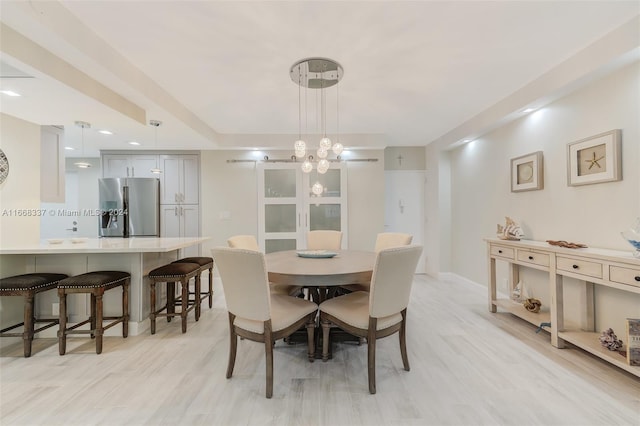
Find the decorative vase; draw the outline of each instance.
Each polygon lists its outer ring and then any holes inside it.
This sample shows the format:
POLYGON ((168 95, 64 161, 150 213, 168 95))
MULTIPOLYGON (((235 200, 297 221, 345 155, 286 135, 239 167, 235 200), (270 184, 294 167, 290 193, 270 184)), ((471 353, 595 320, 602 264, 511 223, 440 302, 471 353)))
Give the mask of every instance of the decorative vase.
POLYGON ((627 230, 621 232, 622 237, 632 245, 636 249, 632 253, 635 258, 640 258, 640 217, 636 221, 634 226, 627 230))

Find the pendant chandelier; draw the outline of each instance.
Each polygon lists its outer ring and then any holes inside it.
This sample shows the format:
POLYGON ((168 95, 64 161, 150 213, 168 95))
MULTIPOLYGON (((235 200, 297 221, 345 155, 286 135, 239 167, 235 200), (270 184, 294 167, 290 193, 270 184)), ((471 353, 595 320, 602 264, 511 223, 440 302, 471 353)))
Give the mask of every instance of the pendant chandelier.
MULTIPOLYGON (((162 124, 162 122, 157 120, 150 120, 149 124, 155 128, 155 130, 154 149, 157 150, 157 131, 158 127, 162 124)), ((161 174, 162 170, 157 167, 153 167, 155 168, 150 169, 150 172, 154 174, 161 174)))
MULTIPOLYGON (((85 156, 84 143, 84 129, 86 128, 90 128, 91 124, 87 122, 81 121, 76 121, 75 124, 76 126, 81 127, 81 146, 82 151, 81 153, 83 158, 85 156)), ((90 168, 91 164, 85 160, 75 162, 74 165, 79 168, 90 168)))
MULTIPOLYGON (((290 76, 293 82, 298 84, 298 94, 299 126, 298 139, 294 144, 294 151, 296 159, 302 160, 301 170, 305 173, 310 173, 314 167, 314 156, 308 153, 309 148, 302 135, 302 100, 301 89, 305 87, 305 117, 306 115, 306 89, 316 89, 320 91, 320 104, 316 116, 320 115, 319 129, 322 134, 316 151, 317 159, 316 170, 318 174, 325 174, 331 165, 327 158, 330 150, 339 158, 344 146, 339 141, 339 118, 338 83, 343 75, 343 69, 341 65, 333 60, 325 58, 308 58, 295 62, 290 69, 290 76), (327 135, 326 130, 327 119, 326 114, 326 98, 325 89, 336 85, 336 140, 334 144, 327 135)), ((324 189, 318 180, 311 189, 316 196, 322 194, 324 189)))

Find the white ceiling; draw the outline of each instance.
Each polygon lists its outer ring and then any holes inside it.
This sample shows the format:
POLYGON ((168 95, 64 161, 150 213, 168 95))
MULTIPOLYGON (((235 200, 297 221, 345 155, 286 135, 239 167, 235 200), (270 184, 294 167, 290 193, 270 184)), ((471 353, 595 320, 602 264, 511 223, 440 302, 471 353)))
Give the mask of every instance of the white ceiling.
MULTIPOLYGON (((299 59, 314 56, 330 57, 344 65, 344 76, 339 86, 340 140, 346 147, 422 146, 451 134, 477 116, 640 14, 639 1, 362 1, 344 2, 310 1, 269 2, 239 1, 1 1, 0 8, 3 31, 13 31, 25 36, 28 49, 10 40, 3 32, 2 61, 36 77, 28 79, 1 78, 2 89, 12 89, 24 94, 21 98, 0 97, 0 111, 37 123, 65 125, 69 145, 80 147, 80 130, 73 125, 76 119, 92 123, 92 129, 85 132, 86 151, 96 154, 98 149, 203 149, 254 147, 290 148, 298 133, 298 86, 289 79, 289 67, 299 59), (149 119, 162 120, 156 140, 149 119), (106 137, 94 131, 105 127, 116 134, 106 137), (64 72, 52 71, 66 62, 72 67, 64 72), (136 139, 144 146, 135 148, 125 142, 136 139), (142 115, 129 113, 137 108, 142 115)), ((327 89, 327 132, 332 136, 336 133, 335 88, 327 89)), ((317 90, 309 90, 306 126, 310 134, 318 128, 314 107, 317 90)), ((468 129, 475 136, 482 134, 483 126, 468 129)))

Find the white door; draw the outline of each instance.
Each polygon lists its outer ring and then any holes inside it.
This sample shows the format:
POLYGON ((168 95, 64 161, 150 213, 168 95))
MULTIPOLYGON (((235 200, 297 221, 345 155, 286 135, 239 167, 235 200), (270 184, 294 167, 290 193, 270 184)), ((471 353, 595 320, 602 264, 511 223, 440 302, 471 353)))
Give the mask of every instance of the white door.
POLYGON ((335 229, 343 232, 343 248, 347 243, 347 205, 346 176, 344 164, 332 164, 327 174, 319 175, 314 171, 309 174, 302 173, 299 163, 263 163, 258 165, 258 240, 261 247, 266 253, 277 251, 298 249, 306 247, 306 234, 308 230, 323 229, 335 229), (311 187, 317 180, 325 187, 325 191, 319 196, 311 194, 311 187))
MULTIPOLYGON (((385 171, 385 232, 401 232, 413 235, 412 243, 424 245, 425 179, 425 171, 385 171)), ((415 271, 425 273, 425 255, 424 252, 415 271)))
POLYGON ((163 171, 161 179, 161 204, 176 204, 180 203, 181 182, 180 175, 180 159, 178 156, 164 155, 160 155, 160 167, 163 171))

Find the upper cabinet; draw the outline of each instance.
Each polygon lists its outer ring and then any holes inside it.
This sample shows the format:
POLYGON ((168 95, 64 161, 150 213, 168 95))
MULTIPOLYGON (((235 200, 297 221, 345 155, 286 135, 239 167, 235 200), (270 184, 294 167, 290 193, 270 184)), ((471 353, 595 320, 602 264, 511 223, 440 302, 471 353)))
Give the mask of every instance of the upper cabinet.
POLYGON ((116 178, 129 177, 150 177, 159 178, 158 174, 154 174, 151 170, 158 167, 158 155, 152 154, 134 154, 130 155, 120 154, 104 154, 102 157, 102 163, 103 177, 112 177, 116 178))
POLYGON ((161 181, 161 204, 199 204, 199 157, 195 154, 186 154, 184 155, 160 155, 160 169, 162 170, 161 181))
POLYGON ((61 203, 65 201, 65 168, 64 145, 64 132, 61 128, 53 126, 41 126, 41 147, 40 154, 41 174, 40 197, 42 202, 46 202, 61 203))

